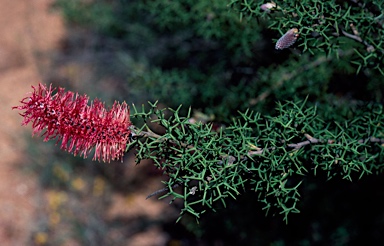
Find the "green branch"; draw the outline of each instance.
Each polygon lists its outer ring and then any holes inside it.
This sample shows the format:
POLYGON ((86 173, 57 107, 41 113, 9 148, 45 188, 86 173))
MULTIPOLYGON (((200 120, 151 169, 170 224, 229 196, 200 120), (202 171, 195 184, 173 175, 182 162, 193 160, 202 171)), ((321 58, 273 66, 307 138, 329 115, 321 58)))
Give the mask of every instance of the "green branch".
POLYGON ((166 192, 160 199, 168 196, 184 200, 184 208, 181 212, 181 216, 187 212, 199 217, 207 209, 215 209, 219 200, 224 207, 228 198, 235 198, 245 192, 254 192, 258 195, 259 201, 266 204, 267 211, 273 207, 282 209, 285 221, 289 213, 299 211, 295 207, 300 198, 299 189, 302 180, 308 175, 321 171, 326 172, 329 179, 338 174, 345 179, 351 180, 355 173, 360 174, 359 179, 365 174, 372 174, 376 170, 382 173, 384 158, 384 135, 382 107, 369 107, 357 114, 353 119, 343 122, 325 122, 318 116, 316 107, 304 107, 305 103, 278 104, 279 115, 273 117, 269 116, 263 117, 259 114, 247 111, 234 120, 233 124, 214 129, 212 123, 203 124, 192 118, 189 112, 186 118, 179 115, 180 106, 177 110, 170 109, 171 114, 165 114, 164 110, 156 109, 156 104, 151 104, 150 112, 136 112, 132 117, 143 119, 145 123, 142 128, 132 127, 134 141, 130 143, 131 147, 136 146, 137 163, 146 158, 152 160, 158 168, 162 169, 167 177, 164 188, 150 194, 147 198, 166 192), (152 124, 158 124, 165 132, 161 135, 152 132, 148 127, 152 124))

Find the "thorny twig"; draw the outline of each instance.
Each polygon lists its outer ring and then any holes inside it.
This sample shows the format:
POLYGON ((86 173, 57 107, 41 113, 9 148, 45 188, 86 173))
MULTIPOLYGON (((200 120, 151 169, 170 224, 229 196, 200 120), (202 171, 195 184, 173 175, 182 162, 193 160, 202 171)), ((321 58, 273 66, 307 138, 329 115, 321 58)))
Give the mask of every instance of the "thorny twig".
POLYGON ((183 147, 189 148, 193 148, 194 147, 178 141, 172 140, 170 140, 166 138, 162 138, 162 135, 159 135, 155 133, 148 129, 148 131, 140 131, 139 129, 132 125, 130 129, 132 130, 131 134, 133 138, 144 137, 150 137, 158 139, 160 141, 165 141, 169 140, 170 142, 175 144, 177 143, 181 145, 183 147))
MULTIPOLYGON (((361 38, 356 30, 357 29, 353 29, 354 33, 356 33, 355 35, 351 34, 348 33, 343 30, 340 31, 347 37, 355 40, 362 43, 367 47, 367 51, 369 52, 373 52, 375 49, 374 47, 365 41, 361 38)), ((355 26, 351 25, 351 28, 355 26)))
MULTIPOLYGON (((321 140, 313 137, 308 134, 304 134, 304 135, 307 139, 306 141, 298 142, 300 143, 295 143, 287 144, 287 147, 295 149, 299 149, 307 145, 313 144, 324 143, 331 144, 335 142, 336 141, 331 139, 329 140, 321 140)), ((358 140, 358 143, 370 142, 375 143, 380 143, 384 144, 384 139, 378 138, 372 136, 367 138, 358 140)), ((270 147, 268 148, 259 148, 255 151, 249 151, 248 154, 250 156, 263 154, 266 150, 273 150, 277 148, 273 147, 270 147)), ((152 136, 150 137, 160 138, 161 136, 153 133, 151 132, 141 131, 139 135, 135 135, 141 137, 145 137, 152 136)), ((222 156, 222 159, 226 160, 228 159, 229 164, 235 163, 234 162, 234 157, 230 156, 222 156)), ((187 146, 192 148, 193 146, 182 143, 181 142, 181 146, 187 146)))
MULTIPOLYGON (((169 188, 167 187, 165 188, 163 188, 156 191, 150 194, 145 198, 148 199, 154 196, 165 192, 169 190, 169 188)), ((172 186, 173 189, 179 187, 180 185, 178 184, 176 184, 172 186)))
MULTIPOLYGON (((308 140, 296 143, 292 143, 285 145, 288 147, 297 150, 305 146, 312 144, 331 144, 335 142, 335 140, 321 140, 313 137, 308 134, 303 134, 308 140)), ((154 133, 150 131, 149 132, 145 131, 141 131, 137 134, 134 130, 133 135, 137 137, 151 137, 159 139, 163 136, 154 133)), ((277 147, 270 147, 268 148, 259 148, 255 151, 248 151, 248 156, 262 155, 266 150, 273 150, 277 147)), ((367 138, 358 140, 358 143, 370 142, 375 143, 380 143, 384 144, 384 139, 373 137, 369 137, 367 138)), ((236 158, 232 156, 222 156, 223 161, 218 164, 224 164, 226 159, 229 166, 235 162, 236 158)), ((145 198, 148 199, 159 194, 169 191, 169 187, 165 187, 167 188, 160 189, 152 193, 145 198)), ((190 148, 193 146, 182 143, 179 143, 181 146, 190 148)), ((172 188, 176 188, 180 186, 178 183, 174 185, 173 184, 172 188)), ((245 156, 241 159, 248 159, 245 156)), ((165 137, 162 141, 166 141, 165 137)), ((139 129, 134 129, 137 131, 139 129)), ((176 141, 171 141, 174 142, 176 141)))
MULTIPOLYGON (((324 143, 331 144, 335 142, 335 140, 321 140, 313 137, 308 134, 304 134, 304 135, 308 140, 297 143, 287 144, 288 147, 295 149, 299 149, 307 145, 313 144, 324 143)), ((384 139, 382 139, 374 137, 369 137, 367 138, 358 140, 358 143, 370 142, 375 143, 383 143, 384 145, 384 139)), ((266 150, 265 148, 263 149, 259 149, 256 151, 250 151, 249 150, 248 155, 252 156, 255 155, 259 155, 263 154, 266 150)), ((274 150, 276 148, 274 147, 271 147, 266 149, 270 150, 274 150)))

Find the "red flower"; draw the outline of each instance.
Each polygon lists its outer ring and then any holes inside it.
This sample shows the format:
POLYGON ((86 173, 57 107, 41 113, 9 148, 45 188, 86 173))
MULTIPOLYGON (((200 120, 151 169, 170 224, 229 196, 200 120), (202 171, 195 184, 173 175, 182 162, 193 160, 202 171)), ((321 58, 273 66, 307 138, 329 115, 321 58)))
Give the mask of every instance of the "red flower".
POLYGON ((13 107, 13 109, 26 110, 19 115, 25 117, 21 125, 26 125, 32 121, 33 135, 42 133, 45 137, 44 142, 57 137, 57 142, 61 141, 61 148, 75 155, 79 154, 85 158, 94 147, 95 153, 93 159, 106 162, 117 159, 122 160, 131 131, 128 129, 131 125, 130 118, 129 109, 125 101, 121 104, 115 102, 111 109, 107 110, 102 102, 96 99, 89 106, 88 103, 89 98, 85 95, 81 95, 59 88, 54 95, 55 88, 50 85, 48 89, 45 85, 39 84, 38 89, 32 86, 33 90, 32 95, 23 99, 20 106, 13 107))

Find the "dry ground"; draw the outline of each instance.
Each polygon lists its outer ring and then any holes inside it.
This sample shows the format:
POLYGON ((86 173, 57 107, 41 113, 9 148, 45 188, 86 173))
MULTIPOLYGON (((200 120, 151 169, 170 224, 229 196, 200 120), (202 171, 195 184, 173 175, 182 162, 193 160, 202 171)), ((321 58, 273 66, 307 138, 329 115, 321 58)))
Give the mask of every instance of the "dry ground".
POLYGON ((20 0, 16 1, 0 0, 0 82, 1 88, 0 93, 2 122, 0 130, 0 227, 0 240, 2 245, 28 245, 30 233, 33 228, 35 212, 37 208, 37 202, 40 196, 36 178, 20 171, 20 166, 23 162, 24 158, 23 154, 25 145, 23 138, 26 129, 20 127, 21 118, 16 111, 12 111, 11 107, 17 105, 19 100, 25 96, 26 92, 30 91, 30 86, 41 80, 41 76, 35 59, 34 52, 55 49, 59 41, 65 33, 63 25, 59 15, 49 11, 51 0, 20 0))

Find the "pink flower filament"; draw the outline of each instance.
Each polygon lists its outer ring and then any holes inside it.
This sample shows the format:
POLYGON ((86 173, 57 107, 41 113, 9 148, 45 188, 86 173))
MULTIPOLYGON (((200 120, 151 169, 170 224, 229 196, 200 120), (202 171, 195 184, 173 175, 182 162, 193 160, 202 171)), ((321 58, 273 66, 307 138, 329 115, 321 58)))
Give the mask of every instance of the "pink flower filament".
POLYGON ((93 148, 95 148, 95 153, 93 159, 105 162, 109 162, 112 160, 122 160, 129 139, 130 133, 129 127, 131 126, 129 108, 124 101, 121 105, 116 101, 111 109, 107 110, 102 102, 96 99, 88 106, 89 98, 85 95, 81 95, 59 88, 54 95, 56 88, 52 89, 52 86, 46 87, 45 85, 39 84, 38 88, 33 87, 32 96, 24 98, 21 102, 22 106, 13 107, 13 109, 25 110, 20 115, 24 117, 22 125, 26 125, 32 121, 33 135, 42 133, 42 136, 45 136, 44 141, 57 138, 57 142, 61 142, 61 148, 75 155, 79 155, 86 158, 93 148))

